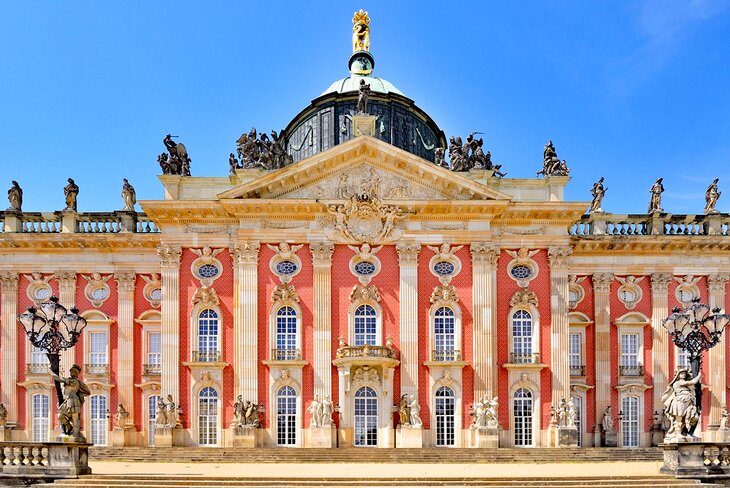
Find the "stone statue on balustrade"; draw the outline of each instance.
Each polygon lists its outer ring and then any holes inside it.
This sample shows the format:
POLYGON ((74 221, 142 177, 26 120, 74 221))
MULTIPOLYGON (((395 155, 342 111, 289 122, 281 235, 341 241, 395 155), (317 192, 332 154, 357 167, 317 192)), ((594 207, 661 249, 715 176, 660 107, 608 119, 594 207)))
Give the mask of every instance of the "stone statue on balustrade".
POLYGON ((570 171, 565 160, 560 160, 557 155, 554 147, 552 141, 549 141, 544 147, 544 153, 543 166, 542 170, 537 172, 536 176, 541 174, 545 177, 554 176, 567 176, 570 171))
POLYGON ((649 202, 647 214, 648 213, 650 214, 658 212, 663 212, 663 209, 661 207, 661 194, 665 191, 662 182, 663 178, 659 177, 651 187, 650 190, 651 197, 649 202))
POLYGON ((13 180, 11 188, 8 191, 8 199, 10 204, 9 211, 13 211, 22 212, 23 192, 17 181, 13 180))
POLYGON ((598 181, 594 183, 591 192, 593 198, 589 209, 589 213, 603 213, 604 211, 601 207, 603 198, 607 189, 603 186, 604 177, 601 177, 598 181))
POLYGON ((271 134, 271 139, 264 133, 259 134, 254 126, 248 133, 243 133, 236 142, 238 158, 241 162, 236 161, 233 155, 229 156, 229 163, 231 174, 234 174, 236 168, 253 169, 257 168, 267 170, 279 169, 293 162, 292 156, 287 153, 285 149, 285 139, 283 130, 278 133, 272 129, 271 134))
POLYGON ((706 204, 704 211, 705 214, 709 214, 718 213, 718 212, 715 208, 717 201, 722 193, 718 189, 718 184, 719 178, 715 178, 708 188, 707 188, 705 196, 706 204))
POLYGON ((58 408, 58 419, 63 435, 68 436, 80 441, 85 441, 84 437, 81 433, 81 415, 85 399, 91 392, 87 385, 78 378, 81 371, 80 366, 73 364, 69 370, 69 377, 63 378, 51 372, 51 378, 63 385, 63 401, 58 408))
POLYGON ((77 212, 77 198, 79 191, 79 187, 77 186, 72 178, 68 178, 68 184, 64 187, 64 191, 66 206, 64 211, 70 211, 77 212))
POLYGON ((124 202, 124 211, 134 211, 134 207, 136 203, 136 192, 134 188, 128 181, 125 177, 123 180, 123 185, 121 195, 124 202))
POLYGON ((695 398, 695 391, 701 379, 701 372, 691 379, 689 369, 679 368, 664 392, 662 396, 662 400, 665 415, 670 419, 671 425, 666 434, 664 442, 669 443, 686 441, 696 439, 693 433, 699 421, 699 413, 695 398))
POLYGON ((168 151, 169 155, 164 153, 158 156, 158 160, 164 175, 171 175, 190 176, 190 166, 191 160, 184 144, 174 142, 171 138, 178 137, 167 134, 163 140, 163 143, 168 151))

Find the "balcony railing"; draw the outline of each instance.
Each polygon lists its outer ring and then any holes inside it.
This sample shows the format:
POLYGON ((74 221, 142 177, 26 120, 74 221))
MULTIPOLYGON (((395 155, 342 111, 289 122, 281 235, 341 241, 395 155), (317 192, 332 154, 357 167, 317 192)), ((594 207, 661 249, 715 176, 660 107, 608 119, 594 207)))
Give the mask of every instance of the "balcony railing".
POLYGON ((161 364, 157 363, 153 363, 155 364, 143 364, 143 375, 149 376, 152 375, 160 375, 161 373, 161 364))
POLYGON ((510 353, 510 364, 540 364, 540 353, 516 353, 512 352, 514 353, 510 353))
POLYGON ((570 376, 579 377, 581 377, 585 376, 585 371, 586 367, 582 365, 580 366, 571 365, 570 368, 570 376))
POLYGON ((39 234, 46 233, 114 234, 119 233, 159 233, 160 229, 143 213, 122 211, 104 212, 21 212, 7 211, 0 213, 0 231, 6 232, 39 234))
POLYGON ((290 361, 301 360, 301 351, 298 349, 271 349, 271 356, 272 360, 281 361, 290 361))
POLYGON ((85 373, 89 375, 109 375, 109 364, 85 364, 84 369, 85 373))
POLYGON ((219 362, 221 359, 221 353, 218 351, 192 351, 192 362, 219 362))
POLYGON ((26 363, 26 374, 48 374, 50 370, 50 363, 26 363))
POLYGON ((462 360, 462 355, 460 350, 433 350, 431 355, 432 361, 439 362, 454 362, 462 360))
POLYGON ((365 345, 359 346, 343 346, 338 349, 336 355, 337 358, 349 358, 366 357, 381 358, 396 359, 396 353, 394 349, 385 346, 365 345))
POLYGON ((666 213, 648 214, 622 214, 596 213, 594 214, 583 215, 581 219, 569 228, 569 234, 577 237, 601 235, 612 236, 641 236, 656 235, 684 236, 728 235, 728 229, 730 222, 730 215, 721 213, 704 215, 677 215, 666 213))
POLYGON ((644 376, 644 365, 636 365, 626 366, 622 365, 618 367, 620 376, 644 376))

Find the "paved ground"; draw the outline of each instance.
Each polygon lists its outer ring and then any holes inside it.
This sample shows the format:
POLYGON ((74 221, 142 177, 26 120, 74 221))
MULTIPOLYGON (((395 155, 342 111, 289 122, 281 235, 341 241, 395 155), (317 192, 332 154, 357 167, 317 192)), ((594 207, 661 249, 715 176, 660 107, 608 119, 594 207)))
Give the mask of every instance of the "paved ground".
POLYGON ((315 465, 297 464, 243 464, 227 463, 223 464, 201 463, 158 463, 92 461, 90 465, 94 474, 105 475, 144 475, 151 474, 197 476, 238 476, 250 478, 275 478, 286 477, 299 478, 326 477, 335 478, 432 477, 445 478, 486 477, 490 478, 511 477, 567 477, 658 476, 661 462, 623 462, 540 464, 450 464, 446 465, 424 464, 319 464, 315 465))

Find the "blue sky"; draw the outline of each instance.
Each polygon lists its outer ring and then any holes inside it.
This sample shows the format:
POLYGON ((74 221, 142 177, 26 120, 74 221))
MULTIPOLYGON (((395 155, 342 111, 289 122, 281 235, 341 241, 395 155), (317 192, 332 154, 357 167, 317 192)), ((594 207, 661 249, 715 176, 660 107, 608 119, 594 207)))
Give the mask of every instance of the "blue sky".
POLYGON ((432 116, 448 136, 484 131, 485 145, 510 177, 533 177, 541 167, 543 145, 552 138, 560 158, 568 161, 572 178, 565 195, 568 200, 590 200, 590 186, 602 175, 608 188, 603 208, 614 213, 645 213, 652 182, 664 176, 664 209, 673 213, 702 213, 705 189, 714 177, 720 177, 719 211, 730 209, 730 0, 537 1, 517 2, 241 2, 209 1, 41 2, 0 0, 0 190, 4 191, 15 178, 25 190, 25 211, 50 211, 64 208, 63 188, 69 175, 80 185, 79 211, 120 210, 121 179, 127 177, 136 188, 139 200, 163 197, 156 156, 164 150, 161 140, 167 132, 179 135, 191 155, 193 176, 226 176, 227 158, 240 134, 255 125, 260 130, 280 129, 332 82, 347 75, 352 13, 363 7, 371 16, 371 50, 376 60, 375 75, 386 78, 432 116))

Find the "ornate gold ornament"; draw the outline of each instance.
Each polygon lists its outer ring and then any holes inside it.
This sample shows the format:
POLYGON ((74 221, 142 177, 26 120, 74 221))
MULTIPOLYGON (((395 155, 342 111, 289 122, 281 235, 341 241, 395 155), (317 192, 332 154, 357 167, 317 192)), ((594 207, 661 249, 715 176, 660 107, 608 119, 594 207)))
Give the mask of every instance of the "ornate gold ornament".
POLYGON ((370 20, 368 13, 361 9, 357 12, 355 12, 352 20, 353 24, 353 34, 352 36, 353 52, 360 51, 369 51, 370 43, 370 30, 369 26, 370 20))
POLYGON ((293 285, 286 283, 282 283, 284 284, 277 285, 272 292, 271 299, 273 304, 278 304, 283 305, 287 303, 299 303, 300 299, 296 290, 293 285))
POLYGON ((380 303, 381 297, 379 291, 375 285, 367 286, 359 285, 355 285, 349 296, 350 301, 354 303, 358 301, 368 301, 373 300, 380 303))

